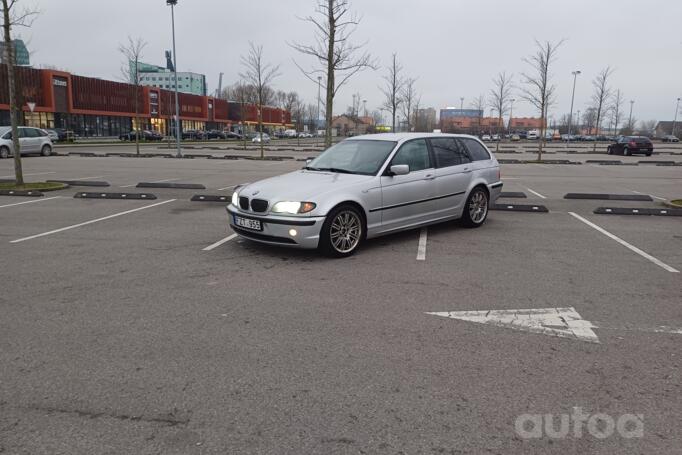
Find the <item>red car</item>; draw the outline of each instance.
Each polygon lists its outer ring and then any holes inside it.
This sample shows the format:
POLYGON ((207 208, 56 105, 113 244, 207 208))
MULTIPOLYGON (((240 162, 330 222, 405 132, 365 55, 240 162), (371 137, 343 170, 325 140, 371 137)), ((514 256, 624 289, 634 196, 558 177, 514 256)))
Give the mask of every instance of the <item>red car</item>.
POLYGON ((653 152, 653 145, 649 138, 641 136, 622 136, 617 138, 616 142, 607 147, 607 154, 621 154, 625 156, 629 156, 635 154, 644 154, 647 156, 651 156, 653 152))

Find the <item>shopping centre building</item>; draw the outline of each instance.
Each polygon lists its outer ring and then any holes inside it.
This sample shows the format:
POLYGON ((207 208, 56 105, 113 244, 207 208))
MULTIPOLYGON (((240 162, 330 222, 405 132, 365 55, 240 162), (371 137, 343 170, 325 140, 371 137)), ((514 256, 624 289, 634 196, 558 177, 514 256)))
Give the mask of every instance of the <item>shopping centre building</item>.
MULTIPOLYGON (((140 86, 75 75, 62 71, 24 67, 16 67, 16 81, 23 113, 22 120, 24 125, 45 128, 65 128, 82 137, 105 137, 118 136, 136 127, 136 103, 140 121, 139 128, 155 130, 163 134, 171 134, 174 130, 175 106, 175 92, 163 88, 140 86)), ((178 96, 181 125, 182 129, 254 131, 259 119, 257 105, 238 103, 216 98, 179 92, 178 96)), ((272 107, 263 107, 264 131, 269 132, 293 127, 290 112, 272 107)), ((0 125, 9 125, 9 101, 6 65, 0 65, 0 125)))

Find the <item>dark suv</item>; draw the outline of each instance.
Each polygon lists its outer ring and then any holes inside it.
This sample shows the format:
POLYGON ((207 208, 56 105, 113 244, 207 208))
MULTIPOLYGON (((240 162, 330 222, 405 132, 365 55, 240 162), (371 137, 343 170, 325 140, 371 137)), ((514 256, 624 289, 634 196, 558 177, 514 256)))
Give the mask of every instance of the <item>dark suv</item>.
POLYGON ((646 156, 651 156, 653 151, 653 145, 649 138, 641 136, 621 136, 616 139, 616 142, 607 147, 607 154, 621 154, 625 156, 629 156, 635 154, 646 154, 646 156))

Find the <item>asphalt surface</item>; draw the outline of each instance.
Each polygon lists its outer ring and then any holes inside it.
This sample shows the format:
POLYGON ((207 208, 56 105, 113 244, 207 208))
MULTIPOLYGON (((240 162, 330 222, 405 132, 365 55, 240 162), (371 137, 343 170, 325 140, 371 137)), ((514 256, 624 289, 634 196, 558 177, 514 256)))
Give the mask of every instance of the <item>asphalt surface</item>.
MULTIPOLYGON (((527 199, 505 199, 501 203, 546 205, 549 214, 492 211, 484 228, 467 231, 452 223, 428 227, 425 258, 417 260, 420 231, 410 231, 370 241, 352 258, 331 261, 312 252, 269 247, 234 238, 206 252, 205 248, 230 235, 223 203, 189 202, 193 194, 230 195, 234 185, 298 169, 301 161, 281 161, 53 156, 24 159, 27 179, 104 180, 112 185, 101 190, 139 192, 136 182, 204 183, 206 190, 146 189, 159 197, 153 201, 73 199, 80 186, 34 198, 0 196, 0 252, 4 265, 0 303, 0 454, 387 454, 682 453, 682 333, 668 333, 658 328, 682 328, 680 275, 661 266, 682 270, 682 217, 594 215, 596 207, 661 207, 662 200, 682 197, 682 166, 631 166, 524 164, 503 165, 504 191, 524 191, 527 199), (427 312, 553 308, 573 307, 585 319, 599 324, 597 344, 435 316, 427 312), (576 437, 524 439, 514 427, 522 414, 570 414, 576 406, 588 414, 642 414, 643 437, 576 437), (651 194, 654 202, 563 200, 568 192, 651 194), (648 258, 577 218, 583 218, 645 254, 648 258)), ((550 157, 584 162, 589 155, 558 153, 550 157)), ((1 160, 0 179, 13 173, 11 160, 1 160)), ((597 157, 635 163, 649 157, 597 157)), ((682 161, 678 154, 662 159, 682 161)))

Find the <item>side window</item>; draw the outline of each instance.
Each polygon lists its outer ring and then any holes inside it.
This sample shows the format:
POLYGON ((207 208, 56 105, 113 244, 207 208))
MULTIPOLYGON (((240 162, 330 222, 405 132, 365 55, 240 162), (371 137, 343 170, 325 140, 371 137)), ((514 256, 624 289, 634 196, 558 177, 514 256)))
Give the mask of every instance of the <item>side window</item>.
POLYGON ((391 165, 399 165, 406 164, 409 166, 410 172, 432 168, 426 142, 424 139, 416 139, 408 142, 401 146, 401 147, 391 161, 391 165))
POLYGON ((11 140, 12 138, 12 133, 11 131, 7 133, 2 137, 2 138, 6 140, 11 140))
POLYGON ((23 130, 26 136, 27 137, 31 138, 35 138, 40 137, 40 134, 38 130, 34 128, 26 128, 23 130))
POLYGON ((42 137, 48 136, 48 132, 44 130, 40 129, 42 130, 35 130, 37 131, 39 136, 42 137))
POLYGON ((437 138, 431 139, 431 144, 436 160, 437 167, 440 168, 469 163, 470 160, 458 141, 455 138, 449 137, 437 138))
POLYGON ((18 131, 18 137, 20 138, 24 138, 28 137, 27 133, 25 128, 19 128, 18 131))
POLYGON ((473 161, 478 161, 489 160, 491 159, 490 155, 486 149, 478 141, 471 139, 462 139, 469 153, 469 155, 473 161))

